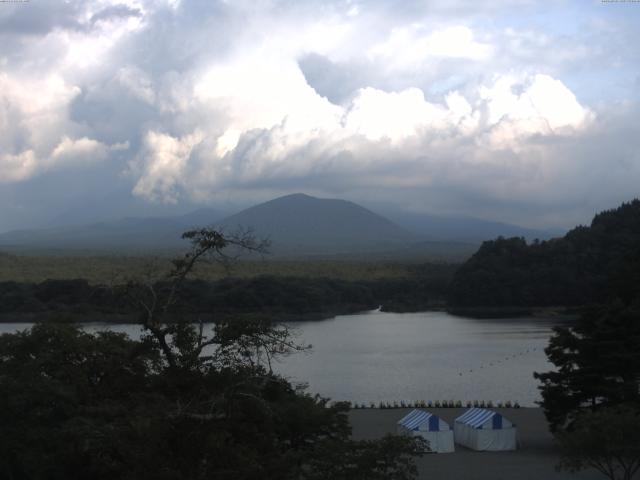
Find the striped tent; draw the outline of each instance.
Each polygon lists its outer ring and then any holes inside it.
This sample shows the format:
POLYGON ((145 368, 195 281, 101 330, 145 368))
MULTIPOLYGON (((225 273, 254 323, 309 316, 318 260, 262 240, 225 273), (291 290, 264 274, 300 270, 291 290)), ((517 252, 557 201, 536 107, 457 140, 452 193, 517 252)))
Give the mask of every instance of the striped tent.
POLYGON ((516 450, 516 428, 514 424, 497 412, 480 408, 473 408, 468 410, 454 421, 454 428, 455 442, 459 444, 475 450, 488 451, 516 450))
POLYGON ((446 453, 454 451, 453 432, 448 424, 437 416, 428 411, 420 410, 413 410, 397 422, 397 433, 402 435, 419 436, 423 438, 429 442, 429 451, 436 453, 446 453))

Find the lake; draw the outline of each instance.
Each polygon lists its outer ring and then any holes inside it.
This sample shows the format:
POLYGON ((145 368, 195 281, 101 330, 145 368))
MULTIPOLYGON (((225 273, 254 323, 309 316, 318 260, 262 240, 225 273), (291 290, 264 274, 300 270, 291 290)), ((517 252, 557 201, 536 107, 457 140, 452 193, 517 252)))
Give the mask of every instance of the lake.
MULTIPOLYGON (((300 343, 313 345, 311 352, 292 355, 277 363, 274 368, 294 382, 308 382, 310 391, 333 399, 360 402, 432 400, 468 400, 517 401, 523 406, 533 406, 540 397, 532 372, 550 370, 544 351, 556 320, 533 318, 479 320, 453 316, 443 312, 387 313, 374 311, 351 315, 345 315, 321 321, 289 323, 300 343)), ((90 324, 85 327, 91 331, 107 328, 116 331, 123 331, 136 338, 141 331, 138 325, 114 325, 90 324)), ((0 332, 14 331, 30 326, 26 324, 0 324, 0 332)))

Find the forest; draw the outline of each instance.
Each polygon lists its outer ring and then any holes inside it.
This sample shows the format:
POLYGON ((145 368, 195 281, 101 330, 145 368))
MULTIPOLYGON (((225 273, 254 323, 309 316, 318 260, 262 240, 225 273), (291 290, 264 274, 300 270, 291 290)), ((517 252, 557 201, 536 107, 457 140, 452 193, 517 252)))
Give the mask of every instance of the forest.
MULTIPOLYGON (((190 279, 182 285, 179 302, 173 307, 173 313, 205 318, 240 315, 255 315, 276 320, 292 320, 322 318, 334 315, 374 309, 382 305, 388 311, 414 311, 443 307, 448 284, 452 278, 455 266, 445 264, 413 265, 405 277, 352 280, 323 277, 298 277, 267 275, 252 277, 232 277, 215 280, 190 279)), ((36 314, 39 319, 84 321, 97 318, 113 321, 131 321, 136 313, 126 298, 126 284, 111 286, 90 283, 85 279, 45 280, 37 283, 8 281, 0 282, 0 316, 10 321, 29 318, 36 314)), ((161 279, 152 283, 158 290, 164 287, 161 279)))
POLYGON ((589 226, 577 226, 563 237, 545 241, 535 241, 529 244, 522 238, 500 238, 483 243, 477 252, 457 270, 449 288, 448 303, 453 310, 468 307, 509 307, 580 306, 599 303, 611 297, 614 292, 623 292, 630 287, 627 283, 629 275, 640 270, 640 200, 636 199, 614 209, 597 214, 589 226))

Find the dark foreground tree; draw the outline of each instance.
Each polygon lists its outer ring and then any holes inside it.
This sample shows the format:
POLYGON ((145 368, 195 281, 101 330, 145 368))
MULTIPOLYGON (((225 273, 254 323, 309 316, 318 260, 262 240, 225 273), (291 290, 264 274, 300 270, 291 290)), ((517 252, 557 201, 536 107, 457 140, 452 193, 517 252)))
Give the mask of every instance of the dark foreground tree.
POLYGON ((626 302, 619 300, 608 305, 592 309, 581 317, 573 328, 557 328, 546 351, 548 358, 556 367, 555 371, 534 374, 542 383, 540 388, 543 399, 541 403, 553 431, 569 428, 576 417, 585 409, 597 410, 598 408, 626 403, 640 405, 640 303, 637 299, 626 302))
POLYGON ((604 407, 597 412, 585 411, 577 417, 571 430, 563 432, 557 435, 563 449, 563 457, 559 469, 575 472, 593 467, 611 480, 631 480, 640 468, 640 409, 636 406, 604 407))
POLYGON ((251 237, 228 237, 208 229, 186 233, 193 242, 193 250, 177 262, 160 289, 157 283, 132 283, 127 287, 129 297, 141 307, 144 334, 139 342, 115 333, 88 334, 71 325, 35 325, 30 331, 0 336, 0 477, 12 480, 103 479, 160 480, 231 479, 411 479, 417 474, 413 456, 424 450, 424 445, 410 438, 388 437, 379 441, 352 441, 345 404, 330 405, 326 399, 309 395, 274 373, 270 367, 272 358, 299 350, 286 329, 261 320, 217 323, 212 332, 206 332, 203 324, 193 325, 172 314, 172 306, 179 302, 181 284, 199 260, 212 252, 219 261, 229 259, 222 250, 231 246, 260 250, 251 237))

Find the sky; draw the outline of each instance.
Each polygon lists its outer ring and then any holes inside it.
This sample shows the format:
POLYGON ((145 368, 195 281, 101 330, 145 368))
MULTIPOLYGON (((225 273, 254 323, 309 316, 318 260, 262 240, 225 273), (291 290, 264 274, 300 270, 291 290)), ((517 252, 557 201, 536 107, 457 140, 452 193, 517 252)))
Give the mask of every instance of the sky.
POLYGON ((0 5, 0 231, 135 215, 169 215, 207 206, 227 211, 295 192, 350 200, 382 209, 446 215, 464 215, 541 228, 564 228, 589 221, 594 213, 640 196, 640 3, 619 1, 457 0, 192 0, 34 0, 0 5))

